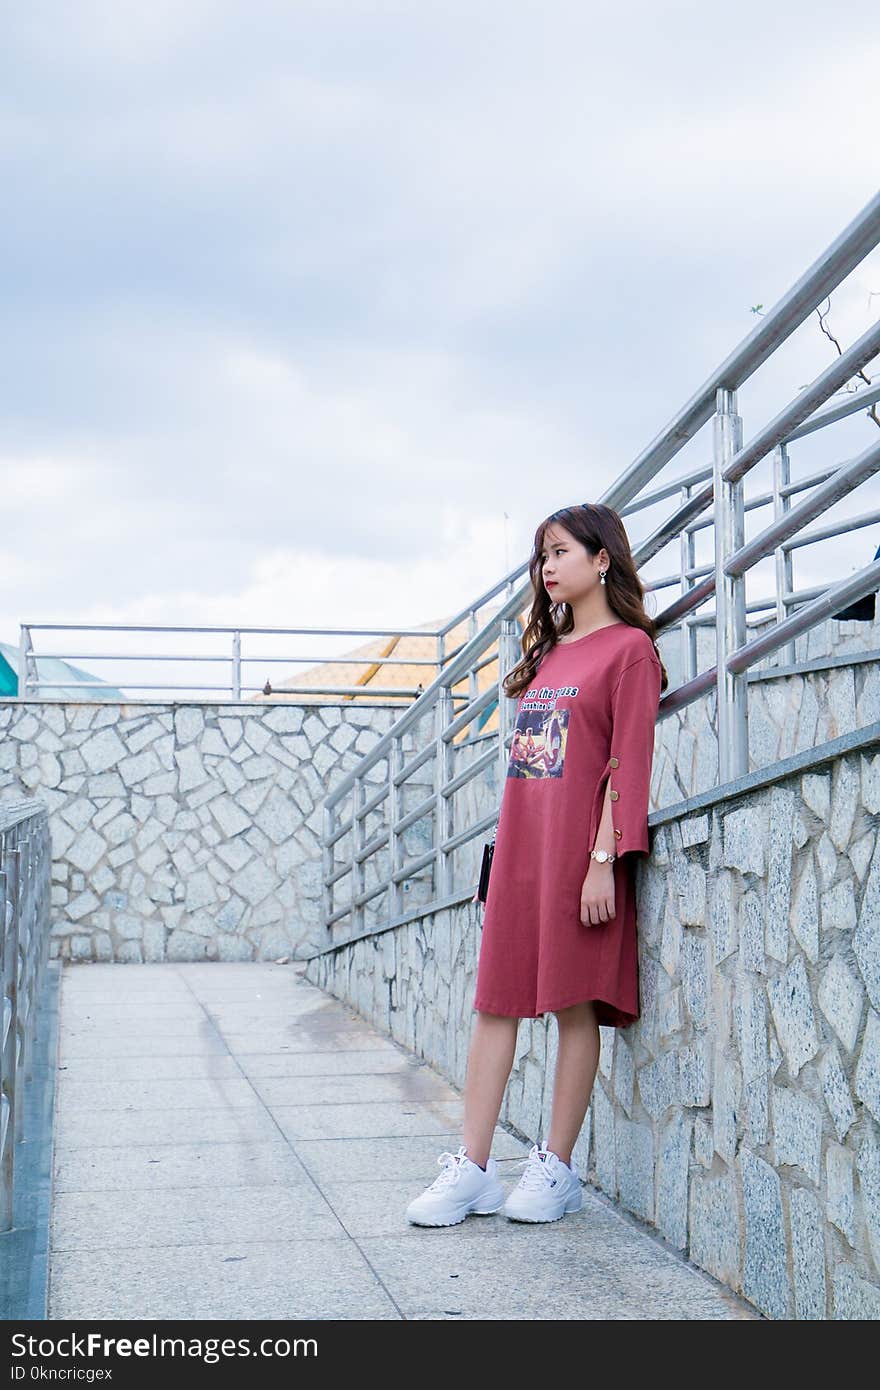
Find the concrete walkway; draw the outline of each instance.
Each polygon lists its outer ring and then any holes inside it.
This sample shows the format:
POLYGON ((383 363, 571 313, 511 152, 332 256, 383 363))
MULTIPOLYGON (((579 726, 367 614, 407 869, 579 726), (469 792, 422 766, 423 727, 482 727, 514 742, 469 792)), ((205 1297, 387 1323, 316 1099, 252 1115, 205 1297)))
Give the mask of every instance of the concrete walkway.
MULTIPOLYGON (((527 1226, 496 1216, 470 1218, 454 1228, 411 1227, 402 1216, 407 1202, 438 1174, 437 1154, 460 1143, 462 1097, 438 1075, 303 978, 300 964, 67 965, 62 980, 49 1298, 50 1319, 289 1319, 736 1319, 760 1316, 587 1186, 583 1211, 554 1224, 527 1226)), ((529 1146, 499 1128, 494 1149, 507 1187, 514 1184, 529 1146)))

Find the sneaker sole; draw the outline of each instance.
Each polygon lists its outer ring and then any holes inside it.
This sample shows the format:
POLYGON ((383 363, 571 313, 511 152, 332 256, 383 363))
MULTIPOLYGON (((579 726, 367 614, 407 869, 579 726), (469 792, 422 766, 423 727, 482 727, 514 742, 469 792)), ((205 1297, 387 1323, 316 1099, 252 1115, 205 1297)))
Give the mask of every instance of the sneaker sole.
POLYGON ((571 1198, 557 1215, 536 1215, 516 1214, 505 1211, 504 1215, 510 1220, 523 1223, 538 1224, 551 1223, 562 1219, 564 1215, 576 1213, 581 1210, 583 1205, 583 1199, 582 1194, 577 1194, 576 1204, 572 1204, 571 1198))
POLYGON ((446 1227, 462 1223, 470 1215, 487 1215, 496 1214, 503 1206, 506 1198, 502 1197, 498 1204, 490 1207, 471 1208, 458 1215, 453 1215, 446 1219, 433 1219, 426 1217, 413 1217, 407 1216, 407 1221, 413 1225, 429 1227, 446 1227))

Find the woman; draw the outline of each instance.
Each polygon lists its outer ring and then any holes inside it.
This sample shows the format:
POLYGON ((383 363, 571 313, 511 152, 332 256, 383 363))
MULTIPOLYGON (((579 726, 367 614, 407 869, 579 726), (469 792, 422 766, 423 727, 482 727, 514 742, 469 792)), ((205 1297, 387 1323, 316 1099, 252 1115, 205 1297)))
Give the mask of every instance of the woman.
POLYGON ((529 565, 535 598, 522 643, 524 655, 502 683, 508 697, 520 696, 513 742, 519 751, 526 729, 554 730, 553 766, 531 766, 523 778, 519 759, 509 759, 486 902, 473 1008, 477 1015, 470 1046, 464 1100, 463 1142, 456 1153, 442 1153, 440 1175, 405 1211, 412 1224, 443 1226, 502 1209, 511 1220, 550 1222, 581 1208, 583 1190, 570 1158, 586 1114, 598 1064, 599 1025, 626 1028, 639 1017, 637 933, 634 892, 634 855, 649 852, 647 817, 659 695, 668 683, 620 515, 602 504, 585 504, 554 512, 537 529, 529 565), (550 1131, 545 1144, 532 1146, 521 1180, 506 1199, 489 1149, 513 1062, 519 1018, 556 1014, 558 1042, 550 1131))

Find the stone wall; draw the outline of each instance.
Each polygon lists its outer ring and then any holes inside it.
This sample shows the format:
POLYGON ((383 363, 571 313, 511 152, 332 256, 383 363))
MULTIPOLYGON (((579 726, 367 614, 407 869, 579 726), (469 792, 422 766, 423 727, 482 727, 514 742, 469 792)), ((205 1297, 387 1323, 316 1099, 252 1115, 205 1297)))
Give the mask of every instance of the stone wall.
MULTIPOLYGON (((587 1119, 572 1159, 582 1175, 658 1231, 677 1249, 775 1319, 880 1318, 880 771, 880 724, 857 740, 843 740, 803 754, 765 776, 753 773, 725 797, 710 793, 650 818, 653 852, 638 862, 641 1017, 628 1030, 602 1029, 601 1058, 587 1119)), ((307 976, 464 1086, 479 935, 478 907, 463 902, 310 961, 307 976)), ((500 1117, 532 1140, 547 1136, 557 1032, 553 1018, 520 1022, 515 1063, 500 1117)))
MULTIPOLYGON (((796 639, 796 666, 776 665, 767 657, 747 673, 749 758, 751 768, 762 768, 839 736, 870 725, 880 718, 880 617, 873 623, 827 621, 796 639)), ((658 721, 652 784, 652 805, 665 806, 714 788, 718 783, 717 702, 714 690, 679 711, 658 721)), ((681 681, 678 636, 663 636, 658 644, 673 688, 681 681)), ((714 630, 700 630, 698 648, 701 671, 715 665, 714 630)), ((759 635, 768 623, 749 628, 749 639, 759 635)))
MULTIPOLYGON (((323 939, 320 839, 324 797, 331 782, 351 770, 400 713, 394 706, 138 704, 0 701, 0 801, 37 797, 49 808, 53 858, 53 957, 122 961, 275 959, 304 952, 323 939)), ((383 777, 383 759, 373 777, 383 777)))

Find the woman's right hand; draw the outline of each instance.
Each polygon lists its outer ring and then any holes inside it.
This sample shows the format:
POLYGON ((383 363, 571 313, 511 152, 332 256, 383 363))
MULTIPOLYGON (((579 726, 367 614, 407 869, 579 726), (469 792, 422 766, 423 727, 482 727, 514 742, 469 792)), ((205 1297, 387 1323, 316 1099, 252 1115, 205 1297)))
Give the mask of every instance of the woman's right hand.
POLYGON ((615 889, 613 873, 613 864, 602 863, 596 860, 591 860, 581 889, 580 910, 580 922, 585 926, 602 924, 615 916, 615 889))

